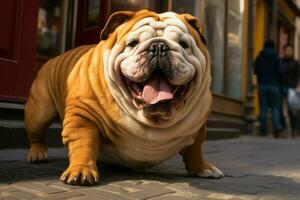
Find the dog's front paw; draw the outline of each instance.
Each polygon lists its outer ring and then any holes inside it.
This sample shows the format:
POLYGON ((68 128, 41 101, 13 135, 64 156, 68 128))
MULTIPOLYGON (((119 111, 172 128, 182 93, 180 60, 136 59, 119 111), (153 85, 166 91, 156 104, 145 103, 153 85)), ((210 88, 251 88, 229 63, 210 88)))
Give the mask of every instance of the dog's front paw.
POLYGON ((211 164, 207 162, 206 163, 197 169, 188 169, 187 171, 188 175, 193 176, 195 176, 205 178, 220 178, 224 177, 224 175, 221 170, 218 169, 218 168, 211 164))
POLYGON ((28 162, 33 163, 43 163, 48 162, 47 148, 42 144, 32 144, 27 158, 28 162))
POLYGON ((74 165, 70 165, 67 170, 63 173, 60 179, 66 184, 77 185, 93 185, 98 183, 99 181, 99 175, 96 164, 92 166, 85 164, 78 164, 74 165))

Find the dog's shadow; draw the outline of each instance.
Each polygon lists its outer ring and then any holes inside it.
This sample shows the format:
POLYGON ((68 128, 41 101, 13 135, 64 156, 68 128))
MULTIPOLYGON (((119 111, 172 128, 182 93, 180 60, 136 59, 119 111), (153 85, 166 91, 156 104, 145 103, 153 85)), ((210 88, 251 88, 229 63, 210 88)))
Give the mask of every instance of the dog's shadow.
MULTIPOLYGON (((293 196, 300 196, 300 183, 299 183, 288 177, 254 173, 245 171, 242 167, 237 167, 236 170, 228 168, 228 172, 220 163, 218 166, 225 171, 225 177, 221 179, 206 179, 187 176, 181 158, 178 156, 155 167, 146 169, 130 169, 114 165, 102 163, 98 163, 101 179, 101 184, 90 187, 95 189, 103 187, 117 187, 124 184, 128 187, 135 187, 140 188, 147 184, 152 183, 152 189, 164 187, 176 191, 189 192, 189 194, 200 195, 211 193, 218 193, 230 195, 257 195, 264 196, 268 195, 275 196, 280 196, 286 193, 293 196)), ((67 159, 57 158, 54 156, 49 163, 37 164, 28 164, 25 160, 0 162, 0 183, 8 184, 17 184, 20 182, 39 182, 51 185, 54 184, 64 186, 58 179, 61 174, 68 165, 67 159)), ((75 189, 88 188, 85 186, 72 188, 75 189)))

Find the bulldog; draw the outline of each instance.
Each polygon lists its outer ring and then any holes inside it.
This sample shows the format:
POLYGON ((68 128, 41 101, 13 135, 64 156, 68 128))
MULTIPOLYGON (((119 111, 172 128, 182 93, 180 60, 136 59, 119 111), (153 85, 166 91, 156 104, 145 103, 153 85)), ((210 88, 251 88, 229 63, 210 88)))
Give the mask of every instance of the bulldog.
POLYGON ((219 178, 223 176, 222 172, 202 157, 202 144, 205 139, 205 125, 212 103, 212 96, 210 90, 210 60, 204 36, 196 18, 188 14, 178 14, 171 12, 159 14, 145 10, 137 12, 123 11, 114 13, 109 19, 100 36, 100 44, 79 47, 50 60, 42 67, 32 85, 29 97, 25 107, 25 124, 31 147, 28 156, 28 161, 32 163, 39 163, 47 161, 47 149, 45 145, 44 132, 58 114, 63 121, 62 139, 69 152, 69 166, 60 177, 64 183, 76 185, 92 185, 99 182, 99 173, 97 167, 97 159, 129 167, 147 167, 156 165, 178 153, 182 156, 188 174, 194 176, 219 178))

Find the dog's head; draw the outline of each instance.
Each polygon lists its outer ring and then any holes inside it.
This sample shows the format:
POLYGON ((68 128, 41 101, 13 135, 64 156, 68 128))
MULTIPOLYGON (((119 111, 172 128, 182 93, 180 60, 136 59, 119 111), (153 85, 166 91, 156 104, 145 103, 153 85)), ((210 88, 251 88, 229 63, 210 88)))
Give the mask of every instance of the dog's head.
MULTIPOLYGON (((206 98, 205 93, 209 93, 210 75, 209 57, 204 36, 196 18, 188 14, 178 14, 171 12, 159 14, 145 10, 137 12, 131 12, 127 11, 114 13, 109 19, 101 34, 101 40, 104 40, 104 56, 105 78, 112 95, 123 111, 129 114, 136 119, 153 126, 167 126, 183 118, 188 112, 192 112, 193 108, 197 102, 201 101, 201 97, 206 98)), ((211 101, 211 99, 202 99, 205 101, 211 101)), ((203 108, 204 112, 208 108, 203 108)))

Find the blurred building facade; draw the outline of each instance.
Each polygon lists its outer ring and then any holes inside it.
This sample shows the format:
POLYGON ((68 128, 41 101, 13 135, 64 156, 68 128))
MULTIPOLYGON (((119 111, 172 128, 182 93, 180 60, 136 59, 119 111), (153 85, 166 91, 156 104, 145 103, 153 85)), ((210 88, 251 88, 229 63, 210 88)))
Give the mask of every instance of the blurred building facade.
MULTIPOLYGON (((277 51, 282 58, 283 55, 283 49, 286 44, 294 45, 295 54, 295 58, 300 59, 300 24, 299 20, 300 12, 299 8, 300 6, 300 0, 257 0, 254 9, 255 14, 254 17, 254 47, 253 58, 254 60, 261 50, 262 50, 264 42, 268 39, 272 39, 275 43, 277 48, 277 51)), ((257 117, 259 114, 259 110, 258 95, 256 78, 257 77, 253 76, 254 91, 254 112, 257 117)))
POLYGON ((42 64, 51 58, 68 50, 84 44, 99 43, 99 34, 110 14, 119 10, 138 10, 146 8, 157 12, 174 11, 180 13, 189 13, 195 15, 203 25, 207 39, 212 62, 212 89, 214 96, 212 111, 208 123, 208 130, 219 137, 229 137, 244 132, 245 124, 245 107, 254 107, 255 113, 259 112, 257 100, 249 98, 249 92, 255 94, 256 88, 255 79, 248 73, 250 68, 249 59, 254 59, 262 47, 265 40, 271 37, 277 42, 280 53, 284 44, 289 43, 294 44, 296 56, 300 57, 300 27, 298 2, 290 0, 191 0, 187 1, 179 0, 162 0, 158 1, 152 0, 26 0, 2 1, 0 8, 0 27, 4 28, 0 32, 0 55, 0 63, 1 69, 0 78, 0 107, 15 107, 14 105, 23 105, 26 99, 31 82, 42 64), (249 38, 252 34, 254 38, 253 46, 254 50, 252 56, 249 46, 249 38), (249 16, 253 16, 253 26, 249 26, 249 16), (249 91, 249 80, 253 81, 253 90, 249 91), (248 14, 253 11, 252 15, 248 14), (7 20, 10 15, 11 19, 7 20), (4 34, 3 30, 7 30, 4 34))

